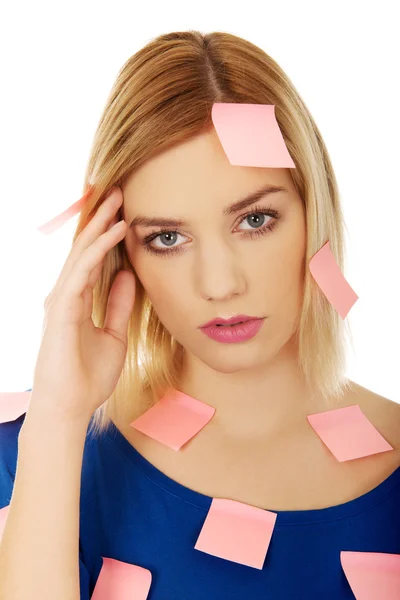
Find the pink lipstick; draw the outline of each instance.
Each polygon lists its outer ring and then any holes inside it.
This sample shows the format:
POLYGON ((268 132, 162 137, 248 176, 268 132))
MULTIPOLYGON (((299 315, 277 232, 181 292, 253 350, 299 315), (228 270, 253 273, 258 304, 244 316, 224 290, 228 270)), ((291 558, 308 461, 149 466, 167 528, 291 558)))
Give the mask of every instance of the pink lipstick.
POLYGON ((203 326, 200 328, 202 332, 212 339, 219 342, 226 343, 234 343, 243 342, 252 338, 256 335, 261 328, 264 322, 264 318, 250 317, 245 317, 241 315, 241 317, 248 319, 244 322, 238 323, 238 316, 228 320, 216 319, 203 326), (230 325, 222 325, 223 322, 228 323, 232 321, 237 323, 230 325))

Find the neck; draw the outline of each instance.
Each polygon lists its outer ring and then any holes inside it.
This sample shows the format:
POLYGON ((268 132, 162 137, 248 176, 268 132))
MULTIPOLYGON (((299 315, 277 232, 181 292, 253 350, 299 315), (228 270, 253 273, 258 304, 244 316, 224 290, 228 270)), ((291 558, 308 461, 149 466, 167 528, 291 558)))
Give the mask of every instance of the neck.
POLYGON ((217 372, 192 355, 185 355, 181 375, 177 389, 182 392, 216 408, 213 418, 213 427, 226 437, 239 438, 273 436, 282 431, 288 432, 303 427, 307 427, 306 415, 330 409, 326 401, 319 394, 311 391, 307 385, 300 370, 295 349, 289 344, 275 357, 257 368, 225 373, 217 372))

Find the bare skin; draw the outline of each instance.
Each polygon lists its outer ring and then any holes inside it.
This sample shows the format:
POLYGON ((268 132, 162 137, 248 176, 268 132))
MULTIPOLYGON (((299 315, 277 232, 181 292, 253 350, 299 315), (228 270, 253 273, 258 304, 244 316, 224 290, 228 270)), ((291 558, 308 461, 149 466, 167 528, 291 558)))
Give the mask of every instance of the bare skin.
POLYGON ((307 422, 286 434, 255 441, 248 439, 231 439, 222 433, 212 420, 177 452, 132 428, 128 419, 124 422, 113 421, 125 438, 151 463, 170 478, 191 489, 211 497, 228 498, 270 510, 297 510, 318 509, 343 503, 362 495, 375 487, 390 475, 400 464, 400 405, 352 382, 357 391, 350 393, 336 406, 341 407, 358 404, 364 413, 388 442, 393 446, 394 450, 340 463, 330 452, 307 422))
POLYGON ((230 164, 215 133, 211 131, 152 158, 131 175, 122 188, 124 196, 123 210, 128 229, 124 241, 129 259, 162 323, 186 351, 178 389, 216 408, 213 419, 178 452, 160 444, 129 426, 130 422, 143 411, 141 407, 132 407, 131 413, 115 423, 127 440, 158 469, 183 485, 211 497, 225 497, 272 510, 302 510, 330 506, 348 501, 375 487, 400 465, 400 405, 355 384, 334 407, 358 404, 395 450, 339 464, 309 425, 306 416, 330 408, 316 395, 312 396, 300 373, 294 339, 303 292, 306 227, 304 204, 293 183, 289 169, 239 167, 230 164), (237 344, 222 344, 205 336, 198 327, 216 316, 226 317, 241 313, 265 318, 262 328, 253 339, 237 344), (234 214, 223 214, 226 207, 266 184, 277 186, 284 190, 260 197, 257 202, 234 214), (139 215, 155 218, 166 217, 184 220, 186 225, 165 227, 174 237, 163 235, 159 226, 129 225, 139 215), (275 222, 276 226, 263 235, 249 236, 248 232, 275 222), (143 246, 144 238, 155 233, 150 245, 164 254, 149 253, 143 246), (179 247, 181 251, 165 254, 166 250, 179 247), (252 217, 258 213, 257 223, 252 217))

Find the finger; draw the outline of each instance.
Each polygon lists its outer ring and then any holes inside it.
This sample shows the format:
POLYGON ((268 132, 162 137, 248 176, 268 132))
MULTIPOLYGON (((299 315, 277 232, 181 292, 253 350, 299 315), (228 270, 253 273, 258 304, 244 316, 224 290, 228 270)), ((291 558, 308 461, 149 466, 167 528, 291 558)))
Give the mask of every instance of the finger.
POLYGON ((69 304, 71 298, 77 298, 84 290, 88 284, 89 279, 92 272, 101 262, 111 247, 119 241, 125 236, 127 225, 125 221, 120 221, 118 224, 98 237, 95 242, 87 248, 76 262, 64 280, 60 287, 58 297, 63 305, 69 304))
POLYGON ((85 250, 92 244, 106 231, 110 228, 113 222, 115 223, 121 219, 119 214, 122 203, 123 197, 121 188, 114 188, 110 195, 102 203, 87 225, 83 228, 78 237, 73 245, 64 267, 64 274, 68 274, 70 270, 85 250), (117 215, 118 219, 115 218, 117 215))
POLYGON ((93 291, 91 287, 90 286, 86 286, 82 294, 83 301, 84 303, 83 316, 83 320, 92 319, 93 307, 93 291))
POLYGON ((126 269, 118 272, 115 278, 109 294, 107 305, 106 315, 104 325, 104 329, 115 337, 120 340, 126 345, 127 341, 127 328, 134 304, 136 287, 136 280, 133 272, 126 269))
POLYGON ((112 193, 106 198, 90 221, 81 232, 73 245, 71 250, 60 273, 56 283, 51 293, 54 295, 60 288, 64 281, 71 271, 85 249, 92 243, 102 234, 110 229, 113 224, 120 220, 119 214, 116 215, 117 208, 119 212, 123 197, 121 188, 114 188, 115 193, 112 193))
MULTIPOLYGON (((88 285, 91 289, 91 292, 93 292, 93 289, 101 273, 102 269, 104 265, 105 258, 103 258, 99 264, 93 269, 89 277, 88 285)), ((44 309, 47 310, 51 303, 54 299, 56 295, 56 289, 54 288, 50 294, 45 298, 44 305, 44 309)))
POLYGON ((93 243, 109 226, 116 213, 121 207, 123 200, 123 195, 121 187, 114 187, 104 201, 100 205, 90 220, 80 233, 73 246, 72 253, 80 253, 93 243))
POLYGON ((104 265, 105 259, 104 257, 100 262, 92 271, 89 277, 88 284, 92 289, 92 291, 100 275, 104 265))
MULTIPOLYGON (((93 289, 99 277, 104 265, 105 260, 105 256, 100 262, 92 271, 89 277, 88 285, 93 289)), ((117 216, 112 219, 112 220, 107 230, 108 231, 120 220, 117 216)))
MULTIPOLYGON (((101 273, 102 269, 104 265, 105 256, 101 261, 92 271, 89 277, 88 283, 89 291, 93 295, 93 289, 101 273)), ((56 286, 45 299, 44 304, 44 309, 47 310, 52 302, 56 296, 57 286, 56 286)), ((111 222, 107 230, 108 231, 118 222, 116 217, 114 217, 111 222)), ((86 297, 85 298, 85 315, 87 311, 86 305, 88 304, 86 297)), ((61 285, 62 281, 59 277, 58 289, 61 285)), ((90 307, 90 316, 93 310, 90 307)), ((93 302, 93 297, 90 301, 93 302)), ((85 288, 84 293, 85 295, 86 290, 85 288)))

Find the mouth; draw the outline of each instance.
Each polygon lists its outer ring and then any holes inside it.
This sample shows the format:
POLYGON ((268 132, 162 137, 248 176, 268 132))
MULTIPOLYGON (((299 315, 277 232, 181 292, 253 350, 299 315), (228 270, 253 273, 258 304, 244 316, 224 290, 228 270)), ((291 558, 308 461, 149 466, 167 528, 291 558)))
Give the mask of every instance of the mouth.
POLYGON ((243 314, 237 314, 228 319, 218 317, 199 327, 201 328, 220 327, 234 327, 240 325, 246 324, 248 322, 258 320, 260 319, 260 317, 254 316, 250 316, 243 314))
POLYGON ((242 321, 238 321, 235 323, 215 323, 209 326, 201 328, 203 333, 215 341, 222 343, 233 343, 244 342, 256 336, 263 324, 265 318, 253 318, 242 321), (222 329, 228 330, 223 333, 222 329))
POLYGON ((228 324, 217 324, 214 326, 219 327, 229 327, 236 326, 236 325, 244 323, 244 321, 239 321, 239 322, 228 324))

